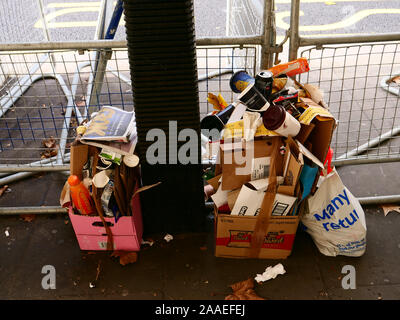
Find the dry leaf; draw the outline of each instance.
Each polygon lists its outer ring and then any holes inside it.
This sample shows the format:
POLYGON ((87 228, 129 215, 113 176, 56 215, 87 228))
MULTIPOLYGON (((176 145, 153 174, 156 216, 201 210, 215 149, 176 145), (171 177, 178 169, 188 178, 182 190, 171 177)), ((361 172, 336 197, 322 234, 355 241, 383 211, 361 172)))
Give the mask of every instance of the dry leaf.
POLYGON ((41 153, 41 159, 50 158, 55 156, 58 154, 58 150, 59 146, 56 144, 56 140, 55 138, 51 136, 50 138, 43 139, 42 141, 42 145, 47 149, 41 153))
POLYGON ((393 78, 389 81, 392 82, 393 82, 400 85, 400 76, 397 76, 393 78))
POLYGON ((233 294, 229 295, 225 297, 225 300, 265 300, 265 299, 257 295, 253 288, 254 288, 254 280, 251 278, 248 279, 231 285, 232 291, 233 289, 233 294))
POLYGON ((50 138, 44 139, 42 141, 43 146, 45 146, 47 148, 54 148, 56 145, 56 140, 51 136, 50 138))
POLYGON ((86 101, 84 100, 80 100, 82 101, 76 101, 75 103, 77 107, 85 107, 86 105, 86 101))
POLYGON ((113 254, 112 252, 111 257, 119 257, 119 261, 122 266, 124 266, 131 263, 135 263, 137 260, 137 252, 118 251, 113 251, 113 254))
POLYGON ((395 212, 400 213, 400 205, 392 204, 388 204, 386 205, 381 205, 382 208, 384 212, 385 217, 389 212, 393 211, 397 211, 395 212))
POLYGON ((5 193, 8 188, 8 185, 4 185, 4 186, 0 188, 0 197, 5 193))
POLYGON ((201 251, 206 251, 207 249, 207 247, 205 246, 203 246, 201 247, 200 248, 201 251))
POLYGON ((34 220, 36 216, 33 214, 22 214, 24 215, 20 215, 20 216, 24 221, 29 222, 33 221, 34 220))

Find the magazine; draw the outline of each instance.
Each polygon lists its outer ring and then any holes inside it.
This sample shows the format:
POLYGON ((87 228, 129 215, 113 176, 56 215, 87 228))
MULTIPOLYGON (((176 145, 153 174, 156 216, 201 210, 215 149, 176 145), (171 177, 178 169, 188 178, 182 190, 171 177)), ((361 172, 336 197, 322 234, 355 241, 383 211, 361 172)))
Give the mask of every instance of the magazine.
POLYGON ((129 112, 112 106, 103 106, 99 112, 92 114, 92 118, 86 130, 81 139, 81 142, 85 143, 91 141, 102 141, 127 142, 131 141, 130 135, 135 132, 135 115, 133 111, 129 112))

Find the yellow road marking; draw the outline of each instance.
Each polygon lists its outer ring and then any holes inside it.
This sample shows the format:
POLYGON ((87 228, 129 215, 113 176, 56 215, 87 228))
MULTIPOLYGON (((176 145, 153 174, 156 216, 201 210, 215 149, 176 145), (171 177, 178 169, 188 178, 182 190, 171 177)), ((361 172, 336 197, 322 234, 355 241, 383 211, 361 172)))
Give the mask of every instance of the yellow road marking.
MULTIPOLYGON (((345 28, 350 26, 363 19, 371 15, 382 14, 400 14, 400 9, 365 9, 367 10, 362 10, 347 18, 341 21, 335 23, 322 25, 318 25, 300 26, 298 31, 325 31, 345 28)), ((290 25, 284 21, 284 18, 290 17, 290 11, 280 12, 276 13, 276 21, 277 27, 284 29, 289 29, 290 25)), ((304 12, 300 11, 300 16, 304 16, 304 12)))
MULTIPOLYGON (((83 2, 81 3, 50 3, 47 7, 59 8, 64 7, 68 7, 66 8, 57 10, 46 15, 45 18, 49 29, 54 28, 60 28, 83 27, 93 27, 97 26, 97 20, 91 21, 86 20, 82 21, 53 22, 51 21, 58 17, 66 15, 73 13, 94 12, 98 12, 100 7, 100 2, 83 2)), ((35 28, 44 28, 43 23, 40 18, 34 25, 35 28)), ((124 25, 125 20, 121 17, 120 25, 124 25)))

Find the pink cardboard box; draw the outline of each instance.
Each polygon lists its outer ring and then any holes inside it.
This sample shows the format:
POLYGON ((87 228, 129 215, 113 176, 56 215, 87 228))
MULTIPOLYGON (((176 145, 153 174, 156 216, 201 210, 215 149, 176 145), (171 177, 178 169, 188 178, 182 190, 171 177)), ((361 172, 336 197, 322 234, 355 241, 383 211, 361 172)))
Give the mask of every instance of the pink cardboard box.
MULTIPOLYGON (((114 250, 129 251, 139 251, 142 239, 143 230, 141 209, 140 204, 139 194, 137 194, 131 199, 132 212, 132 216, 123 216, 119 218, 117 223, 115 223, 115 219, 110 217, 104 217, 112 233, 113 237, 114 250)), ((87 216, 74 214, 72 207, 69 207, 69 216, 79 244, 81 250, 89 250, 93 251, 100 250, 107 250, 107 243, 108 237, 104 226, 99 216, 87 216)))

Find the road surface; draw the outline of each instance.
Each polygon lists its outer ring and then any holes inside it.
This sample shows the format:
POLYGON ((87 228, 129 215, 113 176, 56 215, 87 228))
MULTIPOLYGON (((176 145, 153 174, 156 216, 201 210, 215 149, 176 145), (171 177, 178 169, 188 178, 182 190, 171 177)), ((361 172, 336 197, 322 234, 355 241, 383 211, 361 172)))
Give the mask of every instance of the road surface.
MULTIPOLYGON (((361 0, 301 0, 300 29, 301 34, 314 36, 342 34, 353 35, 376 33, 400 32, 400 1, 392 0, 383 1, 361 0)), ((49 28, 51 41, 89 40, 94 38, 96 21, 100 5, 100 0, 43 0, 45 13, 49 28)), ((37 0, 2 0, 0 4, 0 43, 41 41, 44 39, 43 32, 43 25, 40 18, 37 0)), ((222 37, 226 35, 227 0, 194 0, 196 32, 196 37, 222 37)), ((283 37, 285 30, 289 27, 290 15, 290 0, 275 0, 278 41, 283 37)), ((232 0, 231 10, 238 14, 242 12, 240 0, 232 0)), ((125 39, 123 22, 116 35, 116 39, 125 39)), ((262 17, 262 10, 255 10, 253 21, 262 17)), ((261 0, 248 0, 257 8, 261 0)))

